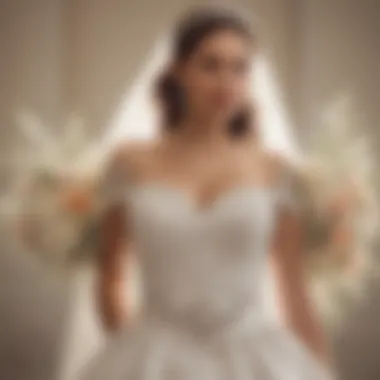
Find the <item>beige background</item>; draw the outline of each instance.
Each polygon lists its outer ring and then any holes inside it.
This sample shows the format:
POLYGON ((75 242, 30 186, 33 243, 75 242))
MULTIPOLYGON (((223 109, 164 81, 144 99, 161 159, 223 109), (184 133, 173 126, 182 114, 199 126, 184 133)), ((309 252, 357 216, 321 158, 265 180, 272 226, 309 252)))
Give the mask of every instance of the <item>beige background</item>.
MULTIPOLYGON (((16 132, 12 117, 19 108, 26 107, 41 115, 48 124, 59 130, 64 115, 73 110, 84 116, 94 134, 105 126, 157 38, 164 33, 177 13, 196 1, 186 0, 108 0, 0 0, 0 152, 9 151, 20 136, 16 132)), ((309 129, 315 126, 322 108, 342 92, 347 92, 355 97, 355 106, 351 113, 360 128, 365 128, 375 143, 380 147, 380 109, 378 99, 380 56, 380 3, 376 0, 253 0, 240 2, 259 20, 263 40, 270 49, 272 62, 295 128, 299 131, 300 138, 306 140, 309 129)), ((55 282, 47 283, 39 268, 28 262, 17 260, 6 237, 3 233, 0 260, 0 378, 6 380, 52 380, 56 374, 64 324, 68 314, 67 287, 55 282)), ((337 360, 345 379, 376 380, 380 379, 380 366, 376 353, 380 345, 379 315, 380 284, 374 283, 368 293, 367 302, 335 338, 337 360)), ((7 168, 1 165, 0 174, 0 185, 6 185, 7 168)))

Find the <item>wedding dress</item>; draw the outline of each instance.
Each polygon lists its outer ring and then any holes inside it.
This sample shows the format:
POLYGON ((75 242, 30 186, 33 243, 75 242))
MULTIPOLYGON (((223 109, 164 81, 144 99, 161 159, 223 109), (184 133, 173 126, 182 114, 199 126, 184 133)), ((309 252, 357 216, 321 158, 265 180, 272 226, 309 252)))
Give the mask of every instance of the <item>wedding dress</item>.
POLYGON ((263 277, 266 270, 267 257, 278 207, 297 207, 287 189, 269 189, 250 187, 239 187, 224 193, 211 206, 199 209, 185 194, 164 184, 117 184, 117 176, 110 176, 107 185, 108 197, 122 199, 128 206, 128 217, 132 224, 132 231, 137 246, 144 294, 142 310, 134 325, 116 334, 94 358, 80 375, 80 380, 322 380, 331 379, 330 375, 293 333, 267 317, 264 311, 263 277))

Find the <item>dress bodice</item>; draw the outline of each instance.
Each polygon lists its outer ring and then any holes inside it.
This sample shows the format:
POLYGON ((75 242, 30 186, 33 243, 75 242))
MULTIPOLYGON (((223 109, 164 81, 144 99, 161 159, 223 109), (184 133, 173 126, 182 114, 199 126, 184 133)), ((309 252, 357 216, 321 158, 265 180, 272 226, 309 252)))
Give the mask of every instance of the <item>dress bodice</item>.
POLYGON ((223 194, 210 206, 200 210, 182 191, 163 185, 140 185, 124 184, 117 189, 114 183, 107 183, 113 198, 117 197, 121 203, 127 206, 129 233, 133 237, 139 264, 141 281, 143 290, 143 311, 148 315, 154 315, 169 321, 187 325, 195 329, 206 330, 222 328, 243 317, 246 312, 253 310, 257 313, 263 312, 264 280, 267 262, 267 254, 272 244, 278 206, 284 199, 284 193, 270 188, 248 187, 235 188, 223 194))
POLYGON ((202 325, 213 324, 226 324, 235 319, 249 307, 259 307, 262 288, 262 276, 265 272, 266 256, 270 244, 274 221, 273 195, 268 190, 256 189, 237 189, 223 196, 207 209, 197 210, 180 192, 160 187, 144 187, 129 193, 126 198, 129 205, 129 215, 138 252, 146 307, 150 312, 165 313, 165 318, 191 319, 193 324, 199 317, 204 320, 196 322, 202 325))

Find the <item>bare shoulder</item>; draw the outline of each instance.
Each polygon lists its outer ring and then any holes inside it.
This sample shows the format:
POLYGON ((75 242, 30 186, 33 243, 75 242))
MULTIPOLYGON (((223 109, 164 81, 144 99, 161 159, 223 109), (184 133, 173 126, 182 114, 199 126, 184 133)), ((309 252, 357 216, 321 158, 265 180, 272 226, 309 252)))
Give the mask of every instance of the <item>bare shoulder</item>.
POLYGON ((107 167, 117 167, 121 171, 127 172, 131 175, 134 173, 139 172, 140 168, 146 165, 147 162, 151 161, 153 154, 157 151, 159 143, 156 141, 130 141, 120 144, 109 154, 107 167))
POLYGON ((143 157, 148 154, 154 151, 157 147, 158 143, 155 141, 129 141, 118 145, 111 153, 111 160, 114 162, 120 162, 120 161, 124 162, 133 161, 138 158, 143 157))

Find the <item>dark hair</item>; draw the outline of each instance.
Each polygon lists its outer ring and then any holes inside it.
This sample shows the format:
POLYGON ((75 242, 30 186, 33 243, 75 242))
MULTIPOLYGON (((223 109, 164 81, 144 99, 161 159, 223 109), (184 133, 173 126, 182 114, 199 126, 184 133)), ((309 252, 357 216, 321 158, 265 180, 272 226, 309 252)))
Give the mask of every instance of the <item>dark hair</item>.
MULTIPOLYGON (((240 34, 248 40, 253 43, 254 39, 249 23, 239 14, 223 8, 203 8, 186 15, 186 17, 180 20, 174 34, 173 49, 173 59, 175 63, 184 61, 189 58, 194 51, 205 38, 216 32, 224 30, 231 30, 240 34)), ((157 83, 156 94, 161 102, 163 114, 163 123, 165 130, 170 131, 174 130, 183 117, 184 105, 183 92, 176 79, 169 70, 161 75, 157 83)), ((253 107, 247 106, 235 115, 229 123, 229 131, 232 136, 238 136, 245 135, 253 130, 253 120, 254 116, 253 107)))

